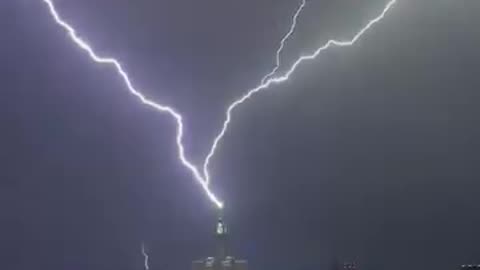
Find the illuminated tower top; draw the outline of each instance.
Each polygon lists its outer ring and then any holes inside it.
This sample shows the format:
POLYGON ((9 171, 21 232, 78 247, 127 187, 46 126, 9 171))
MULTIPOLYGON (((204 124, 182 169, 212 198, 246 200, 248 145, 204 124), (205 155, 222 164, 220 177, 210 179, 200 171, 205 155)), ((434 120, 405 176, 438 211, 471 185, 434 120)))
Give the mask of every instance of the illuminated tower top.
POLYGON ((208 257, 204 259, 200 260, 193 261, 192 266, 192 270, 247 270, 248 264, 246 260, 239 260, 234 257, 229 253, 228 244, 228 237, 229 231, 220 211, 216 221, 214 229, 215 243, 216 248, 214 257, 208 257))
POLYGON ((217 222, 216 229, 216 235, 218 236, 222 235, 226 235, 227 233, 227 229, 226 225, 221 217, 219 217, 217 222))

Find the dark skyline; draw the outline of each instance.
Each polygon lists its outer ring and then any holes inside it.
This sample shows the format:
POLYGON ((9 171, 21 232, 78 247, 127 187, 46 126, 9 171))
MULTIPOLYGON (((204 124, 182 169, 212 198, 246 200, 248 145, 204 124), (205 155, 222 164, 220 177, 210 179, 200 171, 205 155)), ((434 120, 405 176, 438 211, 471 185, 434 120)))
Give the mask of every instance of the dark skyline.
MULTIPOLYGON (((480 222, 478 188, 479 119, 476 68, 480 38, 478 34, 480 1, 426 1, 400 0, 386 19, 352 48, 334 48, 315 61, 301 67, 292 80, 256 97, 236 113, 234 122, 212 165, 213 185, 226 202, 225 213, 229 221, 235 253, 249 260, 250 269, 320 269, 329 265, 334 257, 357 262, 360 269, 419 269, 427 267, 451 269, 465 263, 477 263, 480 222)), ((142 269, 141 241, 145 241, 150 249, 151 269, 181 269, 189 266, 192 259, 207 255, 214 209, 186 171, 177 163, 173 125, 170 119, 142 106, 126 92, 124 85, 110 68, 95 66, 52 21, 42 1, 20 0, 0 3, 0 14, 3 37, 1 75, 3 86, 1 105, 2 188, 1 269, 142 269)), ((137 86, 152 98, 175 106, 185 115, 187 151, 199 163, 221 123, 225 106, 261 79, 274 63, 274 52, 299 1, 163 1, 56 1, 61 12, 99 52, 121 59, 137 86)), ((290 63, 303 52, 309 52, 330 38, 347 39, 384 7, 386 1, 311 1, 299 21, 298 31, 284 52, 285 63, 290 63)))

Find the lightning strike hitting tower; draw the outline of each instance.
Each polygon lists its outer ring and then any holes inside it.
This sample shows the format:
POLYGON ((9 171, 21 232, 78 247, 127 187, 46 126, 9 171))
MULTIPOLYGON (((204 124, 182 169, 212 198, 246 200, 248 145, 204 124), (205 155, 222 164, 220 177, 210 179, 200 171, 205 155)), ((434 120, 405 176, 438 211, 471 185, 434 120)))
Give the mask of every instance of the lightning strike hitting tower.
POLYGON ((187 158, 185 151, 185 147, 183 143, 184 133, 184 129, 183 116, 174 108, 165 104, 158 103, 150 99, 134 86, 130 77, 118 59, 111 57, 100 56, 87 41, 80 37, 75 28, 64 20, 57 10, 52 0, 42 0, 47 6, 51 16, 56 24, 60 26, 79 49, 83 50, 96 64, 105 65, 112 67, 122 79, 129 93, 135 97, 144 105, 154 109, 159 112, 168 115, 176 124, 176 137, 177 155, 180 162, 186 169, 190 171, 193 177, 205 192, 207 196, 219 209, 223 208, 223 202, 219 200, 210 188, 210 182, 209 165, 220 143, 225 135, 232 120, 232 112, 239 106, 248 100, 252 98, 255 94, 273 86, 288 81, 299 65, 304 62, 316 59, 323 51, 333 47, 346 47, 354 45, 372 26, 382 20, 397 0, 390 0, 380 14, 375 18, 371 20, 350 40, 337 40, 331 39, 322 46, 317 48, 312 54, 302 54, 287 70, 283 75, 275 75, 280 65, 280 54, 284 47, 285 43, 293 33, 295 29, 298 16, 307 2, 303 0, 293 18, 292 24, 289 32, 285 35, 277 52, 277 59, 275 68, 263 78, 260 84, 256 87, 247 91, 244 95, 232 102, 228 107, 225 113, 225 118, 222 127, 219 132, 215 137, 208 153, 203 163, 203 173, 201 173, 198 167, 187 158))
POLYGON ((214 257, 208 257, 204 259, 193 261, 192 266, 192 270, 248 270, 248 264, 246 260, 241 260, 234 258, 236 257, 231 256, 228 244, 228 238, 229 232, 227 226, 220 214, 216 222, 215 231, 215 248, 216 248, 214 257))

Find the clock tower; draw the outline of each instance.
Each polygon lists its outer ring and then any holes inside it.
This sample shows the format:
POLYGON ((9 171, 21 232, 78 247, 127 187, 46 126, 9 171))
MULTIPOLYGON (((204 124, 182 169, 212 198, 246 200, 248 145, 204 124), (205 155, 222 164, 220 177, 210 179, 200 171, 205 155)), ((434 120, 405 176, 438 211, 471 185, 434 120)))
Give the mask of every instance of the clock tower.
POLYGON ((225 222, 220 212, 215 225, 214 235, 215 237, 215 248, 216 248, 214 257, 208 257, 204 259, 193 261, 192 266, 192 270, 247 270, 248 265, 246 260, 241 260, 237 259, 230 254, 230 250, 228 248, 228 239, 229 231, 225 222))
POLYGON ((216 244, 216 259, 220 261, 223 261, 226 257, 228 253, 227 247, 228 233, 228 229, 221 216, 217 220, 215 232, 216 244))

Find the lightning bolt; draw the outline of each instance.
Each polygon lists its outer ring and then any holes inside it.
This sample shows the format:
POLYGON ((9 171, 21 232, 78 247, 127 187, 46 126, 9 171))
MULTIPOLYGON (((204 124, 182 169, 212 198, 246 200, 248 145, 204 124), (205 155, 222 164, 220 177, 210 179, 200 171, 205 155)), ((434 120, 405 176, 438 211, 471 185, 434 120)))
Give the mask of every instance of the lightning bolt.
POLYGON ((146 250, 144 243, 142 243, 141 250, 142 254, 144 257, 144 266, 145 270, 149 270, 149 257, 146 250))
MULTIPOLYGON (((209 152, 206 157, 203 166, 203 173, 208 184, 210 181, 209 166, 211 158, 213 157, 220 143, 227 131, 232 118, 232 112, 239 106, 251 98, 257 93, 270 87, 275 84, 279 84, 288 80, 300 64, 306 61, 314 60, 324 51, 333 46, 342 47, 346 47, 354 45, 372 26, 381 21, 397 1, 398 0, 390 0, 379 15, 375 18, 371 20, 350 40, 344 41, 330 40, 322 46, 318 48, 311 54, 299 57, 285 74, 281 76, 273 77, 269 74, 273 74, 278 69, 279 63, 279 55, 284 46, 283 44, 293 32, 293 30, 289 31, 282 41, 280 48, 277 52, 277 65, 273 71, 266 75, 260 84, 256 87, 249 90, 242 96, 229 105, 226 111, 226 116, 221 129, 217 136, 215 138, 209 152)), ((303 2, 294 18, 294 22, 291 29, 295 29, 296 19, 303 7, 303 2)))
POLYGON ((344 41, 330 40, 325 44, 317 49, 312 54, 300 56, 287 71, 281 76, 272 77, 280 66, 280 55, 288 38, 293 34, 296 27, 297 19, 306 4, 304 0, 293 17, 293 21, 290 29, 281 41, 276 56, 276 65, 272 71, 265 76, 257 87, 249 90, 242 96, 229 105, 226 111, 226 116, 221 129, 215 138, 205 159, 203 165, 203 176, 199 171, 195 165, 186 158, 183 142, 183 137, 184 127, 182 117, 175 109, 169 106, 157 103, 149 99, 134 87, 127 73, 117 59, 108 57, 102 57, 96 54, 92 47, 85 41, 79 37, 74 28, 61 18, 51 0, 42 0, 48 7, 51 16, 58 25, 63 28, 71 39, 78 47, 86 52, 93 61, 99 64, 103 64, 108 65, 114 68, 123 80, 130 94, 136 97, 145 105, 170 116, 176 122, 176 141, 178 152, 178 157, 184 167, 190 171, 197 183, 199 183, 208 197, 217 207, 222 208, 223 204, 209 188, 210 179, 209 164, 227 131, 232 119, 232 112, 239 106, 251 98, 257 93, 268 88, 273 85, 279 84, 287 81, 296 70, 299 65, 304 62, 316 59, 323 51, 333 46, 340 47, 345 47, 354 45, 372 26, 381 21, 398 0, 390 0, 380 14, 375 18, 371 20, 350 40, 344 41))
POLYGON ((63 28, 71 39, 78 47, 87 52, 89 56, 94 62, 111 66, 116 69, 117 73, 121 76, 129 92, 137 98, 144 104, 162 113, 164 113, 170 116, 175 120, 176 126, 176 142, 178 150, 178 157, 181 162, 192 174, 194 178, 201 186, 209 198, 217 207, 222 208, 223 204, 210 189, 207 183, 199 172, 196 166, 186 158, 183 142, 183 137, 184 127, 182 117, 175 109, 169 106, 157 103, 149 99, 134 87, 128 74, 118 60, 114 58, 99 56, 88 43, 79 37, 75 29, 64 20, 60 16, 51 0, 42 0, 47 5, 51 15, 57 24, 63 28))
POLYGON ((264 84, 268 79, 269 78, 274 75, 280 66, 280 59, 281 53, 283 50, 286 42, 294 32, 297 24, 297 20, 299 16, 306 4, 306 0, 302 0, 301 4, 300 5, 294 15, 292 19, 292 23, 290 28, 286 35, 281 40, 279 48, 277 49, 276 56, 276 64, 272 71, 266 75, 265 76, 261 81, 261 84, 264 84))
MULTIPOLYGON (((285 46, 286 41, 292 36, 295 30, 297 24, 297 20, 300 14, 304 8, 306 4, 306 0, 302 0, 301 4, 299 6, 294 14, 292 18, 292 23, 289 30, 281 40, 279 47, 276 52, 276 63, 273 69, 261 79, 261 84, 265 84, 265 83, 270 77, 274 75, 279 68, 281 63, 280 57, 283 50, 285 46)), ((224 127, 216 138, 210 150, 205 159, 203 166, 203 171, 205 179, 208 184, 210 183, 210 175, 208 169, 210 160, 213 156, 217 147, 217 145, 224 135, 229 124, 224 122, 223 127, 224 127)), ((226 121, 230 122, 229 118, 230 112, 230 108, 227 112, 226 121)))

